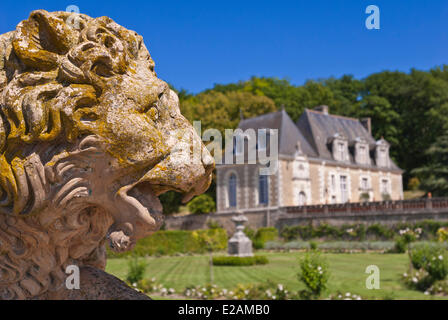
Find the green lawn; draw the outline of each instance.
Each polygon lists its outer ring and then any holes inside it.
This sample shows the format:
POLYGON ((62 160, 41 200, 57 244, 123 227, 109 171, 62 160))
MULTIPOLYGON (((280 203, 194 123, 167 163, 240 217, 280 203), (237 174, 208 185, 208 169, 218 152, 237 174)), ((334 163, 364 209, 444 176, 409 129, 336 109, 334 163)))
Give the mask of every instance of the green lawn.
MULTIPOLYGON (((401 274, 406 271, 408 263, 408 255, 402 254, 356 253, 357 254, 329 253, 322 254, 329 262, 331 275, 329 282, 329 289, 326 294, 333 293, 337 291, 355 293, 364 297, 386 299, 433 299, 442 297, 435 297, 427 296, 420 292, 406 289, 400 281, 401 274), (365 287, 365 282, 368 275, 365 272, 366 267, 373 264, 380 268, 380 290, 370 290, 365 287)), ((270 263, 266 265, 242 267, 214 266, 214 272, 215 284, 223 288, 231 289, 238 284, 261 283, 270 280, 284 285, 288 290, 293 291, 303 289, 302 285, 298 280, 296 275, 298 270, 298 259, 304 254, 299 252, 285 253, 267 253, 262 253, 269 258, 270 263)), ((145 276, 149 278, 155 277, 158 282, 169 288, 173 288, 179 291, 190 285, 205 285, 209 280, 208 256, 166 256, 162 257, 147 257, 148 265, 145 276)), ((126 259, 109 259, 106 271, 113 274, 122 279, 126 276, 128 265, 126 259)))

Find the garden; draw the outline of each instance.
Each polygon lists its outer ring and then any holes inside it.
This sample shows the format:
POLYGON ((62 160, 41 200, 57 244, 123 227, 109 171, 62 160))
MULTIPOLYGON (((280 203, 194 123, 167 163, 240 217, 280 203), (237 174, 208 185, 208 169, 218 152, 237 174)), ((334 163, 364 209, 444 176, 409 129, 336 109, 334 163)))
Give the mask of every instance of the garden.
POLYGON ((135 252, 117 255, 110 253, 106 271, 113 274, 154 299, 362 299, 448 299, 448 286, 447 223, 424 221, 416 224, 405 224, 389 227, 374 225, 367 227, 360 225, 333 227, 325 225, 315 226, 298 226, 286 228, 279 232, 275 228, 247 229, 246 233, 252 238, 255 254, 253 258, 236 259, 226 256, 227 233, 217 225, 206 230, 188 231, 159 231, 151 237, 144 239, 138 243, 135 252), (366 282, 370 275, 365 269, 371 265, 379 267, 379 289, 369 289, 366 282))

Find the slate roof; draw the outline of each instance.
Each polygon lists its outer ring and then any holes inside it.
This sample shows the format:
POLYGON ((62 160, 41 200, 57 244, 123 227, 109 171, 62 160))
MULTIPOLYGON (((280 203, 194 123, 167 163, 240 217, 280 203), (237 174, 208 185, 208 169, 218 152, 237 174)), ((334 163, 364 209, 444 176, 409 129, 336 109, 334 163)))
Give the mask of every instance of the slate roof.
POLYGON ((299 141, 303 153, 312 156, 318 156, 308 142, 286 112, 282 110, 251 118, 242 120, 239 124, 238 128, 245 130, 251 128, 255 130, 260 129, 277 129, 279 138, 279 154, 288 155, 293 156, 296 151, 297 142, 299 141))
POLYGON ((320 158, 328 159, 332 159, 332 155, 327 145, 327 144, 335 134, 341 135, 348 139, 349 142, 353 141, 357 138, 363 138, 368 144, 373 146, 376 142, 369 132, 365 128, 358 119, 326 114, 312 110, 306 109, 297 122, 297 125, 313 147, 320 158))
MULTIPOLYGON (((353 145, 354 141, 361 138, 368 143, 373 156, 373 150, 375 149, 376 141, 358 119, 328 114, 313 110, 306 109, 295 125, 287 113, 283 110, 247 119, 241 120, 238 128, 245 130, 251 128, 256 130, 269 128, 274 129, 278 129, 279 137, 279 154, 293 156, 296 151, 297 142, 300 143, 301 151, 310 158, 328 161, 334 161, 329 145, 332 138, 337 134, 344 136, 349 142, 349 146, 353 145)), ((389 170, 401 170, 391 159, 389 170)), ((355 163, 352 152, 350 152, 350 165, 361 166, 355 163)), ((372 165, 367 167, 376 167, 374 159, 372 159, 372 165)))

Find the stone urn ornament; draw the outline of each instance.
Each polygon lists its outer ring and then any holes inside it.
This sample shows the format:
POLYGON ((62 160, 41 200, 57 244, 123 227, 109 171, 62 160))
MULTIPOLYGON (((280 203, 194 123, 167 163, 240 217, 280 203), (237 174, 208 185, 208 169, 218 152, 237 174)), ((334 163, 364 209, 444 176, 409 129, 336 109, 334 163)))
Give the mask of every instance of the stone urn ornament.
POLYGON ((93 18, 83 14, 38 10, 32 12, 27 20, 20 22, 14 31, 0 35, 0 299, 149 299, 145 295, 134 290, 118 279, 104 272, 106 261, 106 243, 117 252, 131 250, 138 239, 148 236, 159 229, 163 222, 163 209, 158 197, 170 189, 183 194, 184 203, 207 190, 210 184, 214 160, 189 122, 180 112, 178 96, 154 72, 154 63, 140 35, 119 25, 107 17, 93 18), (200 153, 187 158, 185 150, 200 153), (67 286, 69 276, 74 282, 67 286))
POLYGON ((232 256, 245 257, 253 256, 252 247, 252 241, 248 238, 244 232, 244 225, 248 220, 246 216, 241 212, 239 212, 238 215, 233 216, 231 220, 235 223, 236 230, 233 236, 229 239, 228 244, 228 254, 232 256))

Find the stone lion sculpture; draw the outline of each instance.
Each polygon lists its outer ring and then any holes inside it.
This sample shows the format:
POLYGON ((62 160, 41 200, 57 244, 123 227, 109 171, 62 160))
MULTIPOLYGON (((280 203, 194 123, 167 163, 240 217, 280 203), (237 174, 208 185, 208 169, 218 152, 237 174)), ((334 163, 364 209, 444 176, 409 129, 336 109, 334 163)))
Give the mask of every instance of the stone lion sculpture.
POLYGON ((26 20, 19 23, 15 31, 0 35, 0 299, 142 299, 147 298, 104 271, 106 259, 105 245, 108 241, 113 250, 130 250, 137 240, 157 230, 163 221, 162 208, 157 196, 172 189, 184 194, 184 202, 204 192, 210 184, 214 161, 188 121, 180 114, 177 96, 166 83, 157 78, 153 62, 140 35, 117 24, 108 17, 93 18, 80 14, 36 10, 26 20), (79 291, 66 289, 66 268, 71 265, 80 267, 81 282, 79 291), (185 150, 199 150, 199 161, 186 161, 185 150))

